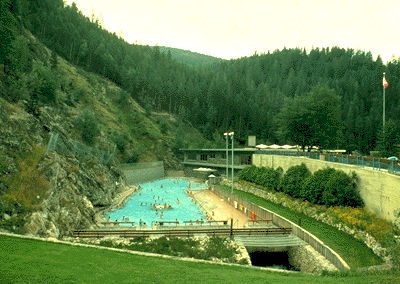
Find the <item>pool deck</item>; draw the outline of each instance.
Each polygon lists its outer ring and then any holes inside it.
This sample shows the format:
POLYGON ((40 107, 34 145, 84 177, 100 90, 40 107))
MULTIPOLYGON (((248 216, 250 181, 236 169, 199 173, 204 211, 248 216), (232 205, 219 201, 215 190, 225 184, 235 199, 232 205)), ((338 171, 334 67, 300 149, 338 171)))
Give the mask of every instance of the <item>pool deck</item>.
POLYGON ((204 190, 193 191, 195 201, 207 212, 209 216, 211 216, 213 220, 227 220, 233 218, 234 227, 243 227, 248 224, 248 217, 241 212, 225 202, 225 201, 211 191, 206 189, 202 189, 204 190))
MULTIPOLYGON (((207 189, 200 190, 192 190, 195 202, 205 211, 212 220, 219 221, 229 221, 229 225, 232 217, 234 227, 239 228, 246 227, 249 222, 248 217, 238 210, 224 201, 218 196, 211 191, 207 189)), ((114 198, 112 204, 109 208, 97 213, 96 216, 97 225, 101 227, 108 226, 104 224, 103 216, 108 212, 106 211, 114 210, 118 208, 123 206, 126 199, 136 192, 140 190, 137 186, 130 186, 132 187, 127 187, 116 196, 114 198)))

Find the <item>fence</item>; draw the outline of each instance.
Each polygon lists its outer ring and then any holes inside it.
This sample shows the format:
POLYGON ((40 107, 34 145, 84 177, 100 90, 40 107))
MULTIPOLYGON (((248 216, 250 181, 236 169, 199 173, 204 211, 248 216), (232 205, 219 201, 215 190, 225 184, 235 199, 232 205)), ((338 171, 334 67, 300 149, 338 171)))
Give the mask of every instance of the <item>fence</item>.
MULTIPOLYGON (((252 203, 223 189, 215 188, 214 192, 230 204, 252 219, 271 219, 273 224, 277 225, 279 227, 291 228, 293 234, 309 244, 318 252, 327 259, 340 270, 347 270, 351 268, 348 265, 338 254, 328 247, 320 240, 310 233, 304 230, 299 226, 292 222, 278 215, 273 212, 252 203)), ((260 197, 265 198, 265 192, 256 188, 252 188, 250 192, 260 197)))
POLYGON ((52 151, 54 151, 60 154, 71 157, 91 159, 97 159, 101 163, 108 165, 111 163, 114 158, 115 154, 115 145, 113 151, 106 151, 91 147, 79 142, 65 137, 56 132, 52 132, 49 142, 46 149, 46 154, 52 151))
POLYGON ((342 163, 345 164, 354 165, 362 167, 370 167, 379 171, 380 169, 386 170, 390 173, 400 175, 400 166, 397 161, 386 159, 374 157, 359 156, 343 154, 326 153, 310 152, 296 152, 274 151, 264 151, 256 154, 267 155, 290 156, 301 157, 305 157, 313 159, 318 159, 330 162, 342 163))

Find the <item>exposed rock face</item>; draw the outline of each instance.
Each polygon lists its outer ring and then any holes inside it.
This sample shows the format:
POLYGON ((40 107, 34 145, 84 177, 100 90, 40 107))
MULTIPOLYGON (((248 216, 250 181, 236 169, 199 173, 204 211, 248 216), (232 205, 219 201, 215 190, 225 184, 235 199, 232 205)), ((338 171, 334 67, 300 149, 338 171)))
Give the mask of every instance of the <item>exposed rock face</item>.
MULTIPOLYGON (((38 207, 27 219, 24 228, 27 233, 57 238, 68 234, 77 229, 87 228, 94 225, 94 216, 97 211, 110 205, 113 197, 121 191, 124 183, 121 173, 115 165, 107 166, 100 163, 95 159, 78 158, 72 155, 67 156, 53 152, 49 152, 43 157, 38 166, 43 173, 50 186, 45 196, 37 196, 41 201, 38 207)), ((38 119, 25 112, 22 106, 0 102, 0 150, 5 160, 4 174, 19 172, 16 166, 16 157, 19 153, 28 152, 32 149, 32 145, 38 145, 45 148, 50 138, 49 128, 67 136, 71 129, 71 123, 67 120, 50 109, 42 108, 41 117, 38 119)), ((0 180, 0 194, 7 192, 7 185, 0 180)))
POLYGON ((114 196, 122 189, 121 185, 123 181, 120 172, 113 167, 109 168, 101 164, 97 164, 90 166, 84 162, 80 162, 74 158, 67 158, 56 153, 50 153, 44 162, 44 167, 51 165, 48 175, 52 188, 47 198, 41 203, 40 210, 32 214, 25 226, 26 233, 37 234, 50 237, 59 237, 71 234, 73 230, 87 228, 89 228, 94 225, 94 217, 97 211, 110 205, 114 196))

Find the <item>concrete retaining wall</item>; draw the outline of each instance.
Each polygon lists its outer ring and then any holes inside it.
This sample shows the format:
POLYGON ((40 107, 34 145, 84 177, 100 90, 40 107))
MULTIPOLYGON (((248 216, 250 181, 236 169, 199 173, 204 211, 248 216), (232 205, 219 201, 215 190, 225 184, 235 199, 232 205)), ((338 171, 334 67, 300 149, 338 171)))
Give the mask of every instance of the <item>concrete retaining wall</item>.
POLYGON ((284 171, 288 170, 291 166, 299 165, 304 162, 308 169, 312 172, 329 167, 342 170, 346 173, 349 174, 354 171, 359 178, 359 182, 360 194, 365 204, 366 209, 376 214, 383 219, 393 222, 399 217, 400 207, 400 176, 390 174, 383 170, 379 171, 371 168, 330 162, 303 157, 285 156, 271 155, 253 154, 253 163, 255 166, 274 167, 272 168, 282 167, 284 171))
POLYGON ((164 165, 162 160, 158 162, 141 163, 123 164, 119 165, 125 176, 128 185, 134 185, 140 183, 156 180, 165 177, 164 170, 164 165))

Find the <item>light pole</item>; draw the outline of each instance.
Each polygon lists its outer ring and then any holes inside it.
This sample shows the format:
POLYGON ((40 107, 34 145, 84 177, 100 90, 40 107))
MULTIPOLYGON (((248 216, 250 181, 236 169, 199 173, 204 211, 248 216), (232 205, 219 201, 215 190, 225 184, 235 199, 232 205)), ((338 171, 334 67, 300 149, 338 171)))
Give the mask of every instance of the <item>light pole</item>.
POLYGON ((226 177, 228 180, 228 134, 230 133, 225 132, 224 134, 226 141, 226 177))
POLYGON ((232 179, 232 183, 231 192, 233 195, 234 179, 234 132, 230 132, 229 135, 230 137, 231 135, 232 143, 232 173, 231 175, 232 179))

